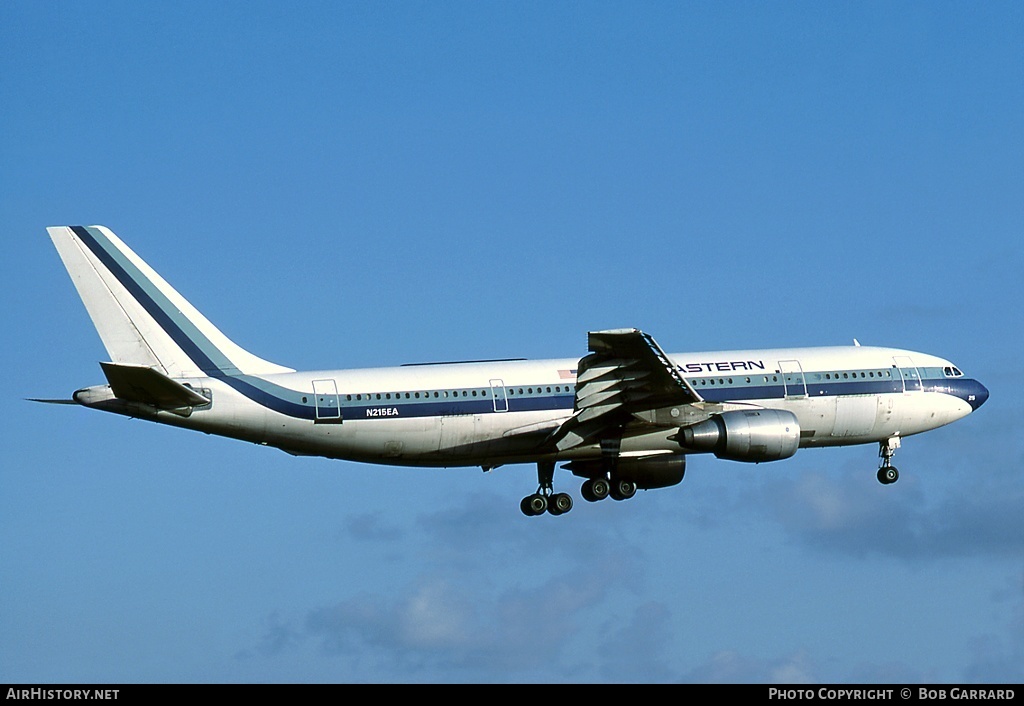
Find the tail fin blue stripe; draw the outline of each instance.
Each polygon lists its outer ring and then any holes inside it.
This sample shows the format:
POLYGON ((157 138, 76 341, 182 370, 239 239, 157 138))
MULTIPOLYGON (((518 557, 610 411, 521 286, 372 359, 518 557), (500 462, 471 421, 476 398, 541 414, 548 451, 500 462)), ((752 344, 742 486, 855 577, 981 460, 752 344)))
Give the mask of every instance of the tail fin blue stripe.
POLYGON ((233 371, 238 372, 236 367, 193 323, 180 313, 177 309, 128 258, 105 238, 97 238, 88 227, 70 226, 72 230, 89 249, 156 321, 179 347, 192 359, 202 372, 211 377, 221 377, 233 371))

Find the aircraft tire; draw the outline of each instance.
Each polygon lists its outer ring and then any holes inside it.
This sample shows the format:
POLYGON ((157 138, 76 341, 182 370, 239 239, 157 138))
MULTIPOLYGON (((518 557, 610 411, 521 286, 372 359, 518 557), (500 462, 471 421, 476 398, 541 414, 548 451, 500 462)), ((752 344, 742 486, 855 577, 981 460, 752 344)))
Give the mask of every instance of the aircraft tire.
POLYGON ((528 516, 537 516, 543 514, 548 508, 547 498, 538 493, 524 497, 521 503, 521 509, 524 514, 528 516))
POLYGON ((613 483, 611 490, 611 496, 616 500, 624 500, 632 498, 635 495, 637 488, 636 484, 631 481, 623 480, 618 480, 613 483))
POLYGON ((609 482, 603 478, 589 479, 582 484, 581 491, 583 498, 589 502, 596 502, 604 499, 609 495, 611 488, 609 482))
POLYGON ((884 466, 879 469, 877 476, 878 481, 884 485, 888 485, 896 482, 899 478, 899 472, 894 466, 884 466))
POLYGON ((553 515, 560 515, 569 512, 572 508, 573 504, 572 497, 565 493, 558 493, 551 496, 548 500, 547 511, 553 515))

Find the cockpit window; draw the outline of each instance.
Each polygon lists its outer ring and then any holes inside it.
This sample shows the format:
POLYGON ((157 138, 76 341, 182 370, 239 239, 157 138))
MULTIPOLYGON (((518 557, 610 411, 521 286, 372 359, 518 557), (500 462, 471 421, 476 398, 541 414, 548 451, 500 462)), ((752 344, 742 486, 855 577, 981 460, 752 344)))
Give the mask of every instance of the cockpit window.
POLYGON ((946 377, 951 377, 955 378, 962 377, 964 374, 957 367, 953 366, 947 366, 943 368, 943 372, 946 377))

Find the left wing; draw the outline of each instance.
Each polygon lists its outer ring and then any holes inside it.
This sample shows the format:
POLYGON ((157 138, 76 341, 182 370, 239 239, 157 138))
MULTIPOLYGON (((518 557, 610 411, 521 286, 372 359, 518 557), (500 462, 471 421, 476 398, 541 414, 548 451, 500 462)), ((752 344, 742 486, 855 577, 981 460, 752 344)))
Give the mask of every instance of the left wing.
POLYGON ((683 405, 701 402, 702 398, 680 373, 677 367, 651 336, 637 329, 618 329, 588 333, 588 344, 591 354, 580 360, 576 385, 574 414, 554 431, 548 441, 561 451, 595 442, 624 426, 636 413, 673 405, 683 405))

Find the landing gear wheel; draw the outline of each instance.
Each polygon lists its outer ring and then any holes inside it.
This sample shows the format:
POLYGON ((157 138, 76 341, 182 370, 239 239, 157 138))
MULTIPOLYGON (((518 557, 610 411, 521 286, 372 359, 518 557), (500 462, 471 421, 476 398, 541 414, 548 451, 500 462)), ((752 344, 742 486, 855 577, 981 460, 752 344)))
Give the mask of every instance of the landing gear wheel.
POLYGON ((520 506, 522 512, 528 516, 538 516, 547 512, 555 516, 561 515, 571 510, 573 505, 572 497, 565 493, 553 493, 553 476, 555 463, 551 461, 543 461, 537 463, 538 477, 538 487, 535 493, 522 499, 520 506))
POLYGON ((596 478, 584 482, 581 489, 581 493, 584 499, 590 502, 596 502, 604 499, 611 493, 611 486, 608 480, 603 478, 596 478))
POLYGON ((888 485, 896 482, 899 477, 899 472, 894 466, 884 466, 879 469, 877 476, 878 481, 884 485, 888 485))
POLYGON ((551 514, 556 516, 568 512, 572 509, 573 503, 571 496, 565 493, 559 493, 549 496, 547 504, 547 511, 551 514))
POLYGON ((636 484, 634 482, 620 479, 613 483, 611 489, 611 496, 616 500, 625 500, 631 498, 635 495, 637 488, 636 484))
POLYGON ((521 509, 524 514, 528 516, 537 516, 543 514, 548 508, 548 499, 543 495, 538 493, 525 497, 521 502, 521 509))
POLYGON ((899 481, 899 472, 892 463, 893 456, 896 455, 896 451, 900 446, 900 437, 892 437, 879 444, 879 456, 882 460, 882 464, 879 468, 879 482, 884 486, 889 486, 899 481))
POLYGON ((899 473, 897 469, 891 465, 891 460, 896 451, 901 445, 901 440, 899 436, 893 436, 879 443, 879 455, 882 460, 877 476, 878 481, 884 485, 888 485, 896 482, 899 477, 899 473))

